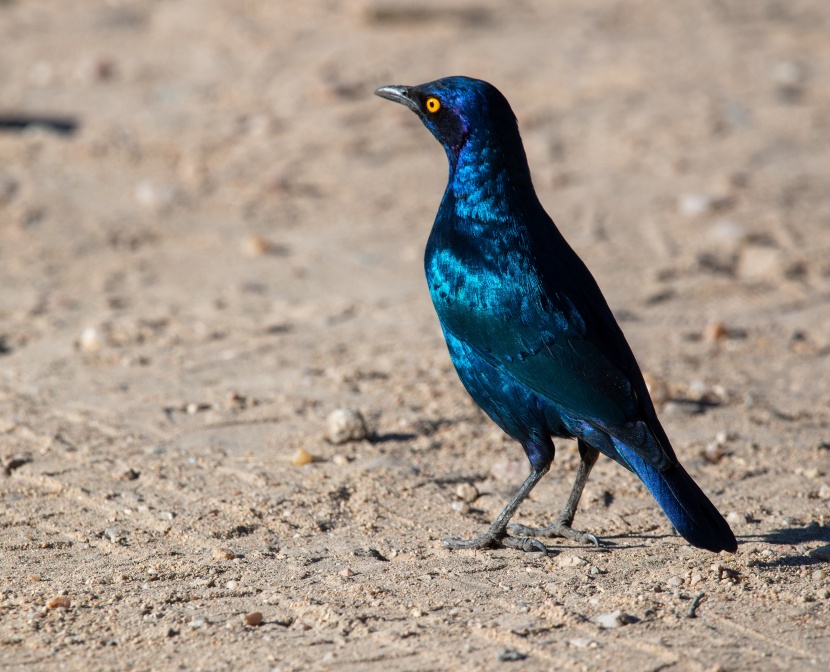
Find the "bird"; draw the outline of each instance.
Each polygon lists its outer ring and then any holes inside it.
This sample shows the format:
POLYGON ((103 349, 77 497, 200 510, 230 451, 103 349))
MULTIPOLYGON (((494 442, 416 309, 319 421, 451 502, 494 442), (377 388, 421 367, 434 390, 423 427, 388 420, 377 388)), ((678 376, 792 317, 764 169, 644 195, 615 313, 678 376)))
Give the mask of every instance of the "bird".
POLYGON ((592 468, 602 454, 638 476, 677 531, 690 545, 714 552, 736 552, 737 540, 725 519, 681 465, 660 422, 637 361, 594 277, 560 232, 540 202, 535 191, 515 114, 502 92, 486 81, 456 75, 413 86, 389 85, 377 89, 374 94, 410 108, 445 149, 449 164, 448 182, 425 248, 424 265, 429 290, 456 373, 475 402, 502 430, 521 445, 531 467, 527 477, 489 529, 471 539, 445 537, 442 544, 449 549, 507 548, 548 554, 540 538, 561 537, 585 544, 601 545, 594 534, 572 528, 578 504, 592 468), (562 513, 548 526, 532 527, 509 522, 521 504, 551 466, 555 453, 554 438, 576 439, 580 458, 571 492, 562 513))

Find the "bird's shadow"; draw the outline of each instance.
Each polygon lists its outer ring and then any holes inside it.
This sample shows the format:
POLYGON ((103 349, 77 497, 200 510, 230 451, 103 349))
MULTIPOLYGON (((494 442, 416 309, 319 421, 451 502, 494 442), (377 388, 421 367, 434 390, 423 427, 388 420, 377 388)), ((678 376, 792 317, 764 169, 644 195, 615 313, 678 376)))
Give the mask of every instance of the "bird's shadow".
POLYGON ((781 528, 759 536, 759 540, 768 543, 778 545, 790 544, 791 545, 815 541, 830 543, 830 527, 823 526, 816 524, 813 524, 802 527, 795 527, 781 528))
POLYGON ((638 534, 634 535, 630 534, 617 534, 615 535, 608 535, 598 536, 600 547, 596 548, 589 544, 586 548, 597 551, 614 551, 631 550, 641 548, 648 548, 649 546, 646 542, 650 540, 672 539, 676 535, 666 534, 638 534))
MULTIPOLYGON (((763 535, 744 535, 737 538, 740 545, 756 541, 773 545, 793 545, 814 542, 830 543, 830 528, 817 525, 810 525, 800 528, 782 528, 763 535)), ((667 534, 651 534, 623 535, 600 536, 600 547, 586 546, 564 543, 548 545, 549 550, 562 552, 570 548, 600 552, 631 550, 648 547, 647 541, 677 538, 677 535, 667 534)), ((803 554, 786 556, 770 561, 756 561, 752 565, 763 568, 784 567, 793 567, 822 564, 824 560, 803 554)))
MULTIPOLYGON (((780 528, 773 531, 756 537, 759 541, 773 545, 788 545, 792 546, 809 542, 821 542, 825 544, 830 543, 830 527, 813 524, 798 528, 780 528)), ((786 567, 796 567, 823 564, 827 561, 801 553, 797 555, 789 555, 768 561, 757 561, 753 565, 763 568, 786 567)))
POLYGON ((371 435, 369 439, 371 443, 404 442, 414 440, 422 436, 430 436, 438 431, 443 427, 453 425, 456 421, 446 418, 439 418, 437 419, 422 419, 415 424, 415 432, 391 432, 380 434, 376 433, 371 435))
POLYGON ((671 397, 669 401, 684 409, 690 414, 701 415, 712 409, 722 406, 722 404, 719 400, 705 398, 701 399, 696 399, 681 397, 671 397))
POLYGON ((826 543, 830 543, 830 527, 814 524, 801 527, 786 527, 777 529, 767 533, 758 535, 758 539, 769 544, 802 544, 809 541, 820 541, 826 543))
MULTIPOLYGON (((431 479, 431 482, 441 486, 456 485, 466 483, 472 483, 484 481, 487 476, 481 473, 479 474, 469 474, 462 476, 450 476, 439 478, 435 478, 431 479)), ((482 497, 496 494, 488 491, 483 491, 478 494, 478 497, 482 497)))

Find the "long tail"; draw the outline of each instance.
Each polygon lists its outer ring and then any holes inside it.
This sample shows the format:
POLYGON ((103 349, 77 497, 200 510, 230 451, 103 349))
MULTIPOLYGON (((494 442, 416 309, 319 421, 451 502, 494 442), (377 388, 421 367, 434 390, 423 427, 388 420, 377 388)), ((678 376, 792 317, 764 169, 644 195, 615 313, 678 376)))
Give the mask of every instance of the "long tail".
POLYGON ((675 528, 691 545, 714 552, 724 551, 733 552, 737 551, 737 541, 727 522, 699 487, 681 465, 677 464, 662 472, 644 461, 639 455, 617 440, 613 439, 614 446, 622 457, 639 477, 658 503, 675 528))

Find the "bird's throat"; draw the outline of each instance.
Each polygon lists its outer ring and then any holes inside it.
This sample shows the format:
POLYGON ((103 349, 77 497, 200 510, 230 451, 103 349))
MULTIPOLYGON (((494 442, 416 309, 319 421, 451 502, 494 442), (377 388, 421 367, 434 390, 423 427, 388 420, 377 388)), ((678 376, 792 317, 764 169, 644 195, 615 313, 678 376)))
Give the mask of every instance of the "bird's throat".
POLYGON ((536 200, 523 150, 506 152, 501 149, 498 144, 471 137, 455 156, 450 155, 450 172, 448 190, 454 198, 456 215, 462 219, 475 220, 483 223, 498 220, 503 220, 518 207, 524 210, 530 201, 536 200))

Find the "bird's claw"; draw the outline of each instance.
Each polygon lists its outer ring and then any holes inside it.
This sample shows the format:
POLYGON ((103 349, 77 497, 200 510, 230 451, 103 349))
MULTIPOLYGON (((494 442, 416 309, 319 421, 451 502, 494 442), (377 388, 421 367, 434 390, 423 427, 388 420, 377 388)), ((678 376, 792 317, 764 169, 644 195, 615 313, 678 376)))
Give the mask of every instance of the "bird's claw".
POLYGON ((560 520, 546 527, 539 528, 526 526, 515 523, 508 525, 509 532, 516 537, 561 537, 586 544, 590 543, 599 549, 600 543, 596 536, 588 532, 572 529, 570 525, 560 520))
POLYGON ((546 556, 548 555, 548 548, 538 540, 525 537, 518 537, 506 536, 500 541, 505 547, 523 551, 527 553, 534 552, 539 552, 546 556))

